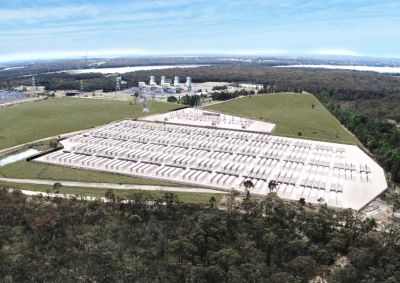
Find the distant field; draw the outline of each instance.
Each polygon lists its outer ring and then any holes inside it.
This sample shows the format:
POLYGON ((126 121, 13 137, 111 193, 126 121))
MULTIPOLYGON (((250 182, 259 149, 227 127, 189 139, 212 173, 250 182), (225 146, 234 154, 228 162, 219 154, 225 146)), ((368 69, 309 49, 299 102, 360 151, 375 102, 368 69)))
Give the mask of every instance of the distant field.
POLYGON ((230 114, 262 120, 269 121, 278 125, 274 134, 291 137, 299 137, 308 139, 326 141, 342 143, 359 144, 359 141, 345 129, 313 95, 306 94, 282 93, 280 94, 271 94, 260 96, 247 97, 209 106, 207 109, 230 114), (311 108, 314 103, 314 109, 311 108))
MULTIPOLYGON (((224 195, 219 193, 207 193, 185 192, 171 192, 178 196, 179 201, 187 203, 202 204, 208 204, 211 197, 214 196, 218 204, 224 195)), ((101 188, 103 189, 84 188, 76 187, 64 187, 59 190, 60 193, 65 194, 78 195, 82 196, 103 197, 108 189, 101 188)), ((22 190, 26 190, 44 192, 53 192, 53 186, 30 184, 22 184, 4 183, 0 182, 0 186, 2 186, 22 190)), ((138 192, 140 190, 113 190, 114 194, 119 197, 126 198, 133 193, 138 192)), ((155 198, 161 198, 167 191, 140 191, 155 198)))
MULTIPOLYGON (((137 118, 143 115, 142 108, 142 104, 131 105, 127 102, 72 98, 61 98, 59 99, 50 99, 46 101, 17 105, 0 109, 0 149, 6 148, 48 137, 89 128, 125 118, 137 118)), ((174 104, 161 102, 149 102, 150 113, 145 114, 164 113, 180 107, 178 104, 174 104)))
POLYGON ((21 161, 0 168, 0 177, 27 179, 42 179, 72 181, 107 183, 119 183, 141 185, 172 186, 181 186, 171 183, 145 179, 111 174, 107 173, 76 169, 65 167, 21 161))

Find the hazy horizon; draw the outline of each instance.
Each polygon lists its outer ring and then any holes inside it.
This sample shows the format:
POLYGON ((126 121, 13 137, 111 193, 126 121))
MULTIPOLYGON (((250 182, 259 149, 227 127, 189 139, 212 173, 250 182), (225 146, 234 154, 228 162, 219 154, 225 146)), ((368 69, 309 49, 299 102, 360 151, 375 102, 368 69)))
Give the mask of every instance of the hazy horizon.
POLYGON ((110 53, 98 54, 90 55, 90 52, 84 53, 72 52, 71 55, 66 54, 58 56, 48 56, 30 57, 26 56, 9 60, 0 57, 0 64, 20 64, 36 62, 49 61, 77 60, 96 59, 132 59, 136 58, 140 59, 175 58, 219 58, 228 60, 231 59, 240 59, 244 60, 254 58, 267 59, 271 59, 275 58, 279 60, 290 59, 300 59, 330 60, 346 61, 351 60, 355 62, 359 61, 362 62, 369 61, 373 62, 380 61, 390 63, 400 64, 400 57, 393 57, 391 56, 385 57, 354 55, 341 55, 301 54, 287 54, 283 55, 271 54, 232 54, 214 53, 205 54, 207 53, 185 54, 163 54, 133 55, 125 54, 115 55, 110 55, 110 53))

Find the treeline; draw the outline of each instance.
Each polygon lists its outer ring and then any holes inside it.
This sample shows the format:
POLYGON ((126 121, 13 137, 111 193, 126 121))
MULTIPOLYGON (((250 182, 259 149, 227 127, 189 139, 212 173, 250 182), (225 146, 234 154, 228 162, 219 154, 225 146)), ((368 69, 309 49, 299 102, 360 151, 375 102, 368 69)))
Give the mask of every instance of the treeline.
MULTIPOLYGON (((159 70, 143 71, 122 74, 122 80, 127 82, 126 87, 137 86, 139 81, 148 81, 151 74, 154 75, 159 79, 163 74, 167 77, 172 78, 176 75, 183 79, 188 76, 192 77, 193 81, 198 83, 210 81, 223 82, 244 82, 262 84, 273 89, 274 92, 287 91, 292 91, 296 92, 307 91, 313 93, 319 93, 326 92, 339 99, 348 100, 372 98, 380 98, 390 94, 396 94, 400 93, 400 78, 375 73, 340 70, 311 69, 291 68, 273 68, 236 65, 224 66, 213 66, 194 68, 179 68, 159 70)), ((83 80, 85 86, 91 89, 96 88, 115 89, 115 77, 101 74, 91 74, 92 78, 83 78, 78 76, 65 73, 55 73, 53 74, 43 74, 38 76, 38 84, 42 84, 51 89, 62 89, 67 84, 74 84, 74 88, 79 87, 79 83, 81 79, 83 80)), ((12 78, 0 79, 0 87, 5 87, 19 84, 23 82, 30 85, 30 77, 24 78, 12 78)))
POLYGON ((200 105, 200 103, 202 96, 198 95, 187 95, 180 97, 180 98, 177 102, 179 103, 193 107, 193 106, 200 105))
POLYGON ((400 226, 396 224, 378 228, 373 219, 363 219, 351 210, 332 210, 323 205, 318 209, 311 209, 302 203, 284 203, 274 192, 261 201, 245 200, 240 208, 224 211, 215 208, 215 203, 211 198, 209 206, 182 204, 174 194, 166 193, 161 199, 155 199, 143 192, 132 193, 128 203, 123 203, 108 191, 106 195, 110 203, 81 201, 72 199, 27 197, 16 191, 12 193, 0 189, 0 282, 214 282, 244 282, 299 283, 318 278, 332 282, 400 282, 400 226))
MULTIPOLYGON (((116 76, 112 75, 105 76, 105 75, 93 73, 89 74, 80 74, 72 75, 65 73, 58 73, 60 74, 44 75, 37 75, 36 80, 38 85, 45 86, 45 89, 50 91, 57 90, 80 90, 82 81, 83 91, 91 91, 102 90, 106 92, 110 92, 115 91, 116 81, 116 76)), ((121 85, 121 89, 125 87, 125 85, 121 85)))
POLYGON ((269 68, 234 66, 211 66, 191 69, 179 69, 157 70, 126 74, 125 78, 133 84, 140 80, 148 80, 148 77, 152 74, 158 77, 162 75, 169 77, 177 75, 183 78, 189 76, 196 82, 216 81, 217 82, 245 82, 261 84, 274 87, 275 92, 288 91, 306 91, 314 93, 328 92, 334 95, 339 95, 348 99, 381 97, 385 95, 400 92, 400 79, 376 73, 360 72, 341 70, 310 69, 278 68, 269 68))
MULTIPOLYGON (((116 75, 105 75, 97 73, 78 74, 58 73, 51 74, 43 74, 35 76, 36 86, 44 86, 46 91, 67 90, 80 90, 82 81, 84 91, 91 91, 102 90, 106 92, 110 92, 115 91, 116 81, 116 75)), ((9 78, 1 79, 0 77, 0 89, 9 89, 17 86, 24 85, 30 86, 32 82, 30 76, 26 77, 9 78)), ((121 90, 132 86, 127 84, 121 84, 121 90)))
POLYGON ((385 120, 374 119, 360 114, 352 110, 344 109, 340 104, 336 102, 327 95, 323 94, 316 94, 316 96, 339 120, 339 121, 355 134, 358 139, 374 154, 378 160, 392 176, 393 182, 400 182, 400 130, 394 125, 389 123, 385 120))
POLYGON ((254 95, 255 93, 255 91, 254 90, 248 91, 244 89, 240 89, 242 90, 235 90, 234 92, 224 91, 217 91, 212 93, 212 99, 215 100, 227 100, 239 97, 240 96, 245 96, 254 95))
POLYGON ((212 89, 213 91, 218 90, 227 90, 228 88, 228 86, 227 85, 223 85, 221 86, 214 86, 212 89))

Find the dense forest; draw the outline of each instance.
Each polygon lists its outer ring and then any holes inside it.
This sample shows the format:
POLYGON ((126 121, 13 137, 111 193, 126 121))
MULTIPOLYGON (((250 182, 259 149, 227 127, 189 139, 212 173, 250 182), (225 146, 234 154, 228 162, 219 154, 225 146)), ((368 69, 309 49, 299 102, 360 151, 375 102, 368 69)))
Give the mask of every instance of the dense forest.
MULTIPOLYGON (((338 99, 345 101, 349 101, 359 99, 379 99, 384 97, 390 98, 389 103, 395 103, 400 107, 400 78, 374 73, 339 70, 311 69, 270 68, 235 66, 212 66, 190 69, 176 69, 145 71, 125 74, 121 77, 131 85, 136 85, 140 81, 148 81, 149 75, 173 77, 175 74, 183 78, 190 76, 194 82, 204 82, 208 81, 225 82, 247 82, 263 84, 271 88, 274 92, 285 91, 291 91, 295 92, 306 91, 313 93, 319 93, 326 92, 338 99)), ((395 116, 394 111, 390 115, 395 116)))
MULTIPOLYGON (((271 87, 276 91, 308 91, 314 93, 327 92, 341 100, 368 99, 387 97, 400 93, 400 78, 376 73, 350 71, 344 70, 311 69, 293 68, 274 68, 237 65, 225 66, 214 66, 191 68, 178 68, 161 70, 141 71, 122 74, 122 80, 128 83, 124 87, 137 86, 139 81, 148 81, 151 74, 159 78, 164 75, 171 79, 176 75, 183 79, 190 75, 196 83, 211 81, 222 82, 247 82, 263 84, 271 87)), ((36 75, 37 84, 45 86, 48 90, 59 89, 64 89, 68 86, 78 90, 82 79, 86 90, 102 89, 106 90, 115 89, 115 76, 98 74, 82 74, 76 75, 65 73, 53 73, 36 75), (111 85, 107 87, 103 81, 107 81, 111 85)), ((30 85, 31 76, 26 77, 0 78, 0 88, 5 88, 23 84, 30 85)), ((397 99, 397 95, 391 98, 397 99)))
POLYGON ((97 201, 79 201, 72 199, 36 197, 26 197, 18 191, 11 192, 1 189, 0 197, 0 282, 217 282, 290 282, 307 282, 311 279, 326 279, 330 282, 400 282, 400 226, 394 224, 378 227, 373 219, 363 219, 356 213, 350 210, 333 211, 324 205, 312 210, 305 202, 285 203, 274 192, 258 202, 247 197, 240 207, 232 207, 229 211, 217 209, 211 198, 208 206, 182 204, 174 194, 168 193, 156 200, 146 193, 132 193, 127 203, 113 197, 113 192, 107 192, 108 203, 97 201))

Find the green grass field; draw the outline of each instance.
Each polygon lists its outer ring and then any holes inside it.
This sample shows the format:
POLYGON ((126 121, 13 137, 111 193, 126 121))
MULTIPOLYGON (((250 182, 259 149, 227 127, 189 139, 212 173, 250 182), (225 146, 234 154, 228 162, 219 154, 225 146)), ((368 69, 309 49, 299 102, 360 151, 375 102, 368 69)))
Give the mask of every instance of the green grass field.
POLYGON ((180 186, 180 185, 171 183, 125 176, 116 175, 107 173, 76 169, 65 167, 22 161, 0 167, 0 177, 10 178, 31 179, 46 179, 53 180, 76 181, 88 182, 107 183, 118 183, 129 184, 144 185, 167 186, 180 186))
MULTIPOLYGON (((70 98, 62 98, 13 106, 0 109, 0 149, 6 148, 48 137, 93 127, 124 118, 137 118, 143 115, 141 104, 131 105, 127 102, 70 98)), ((87 171, 21 161, 0 168, 0 176, 11 178, 43 179, 77 181, 136 184, 141 185, 172 185, 170 183, 97 172, 87 171)), ((150 112, 146 115, 167 112, 180 107, 180 105, 160 102, 149 102, 150 112)))
MULTIPOLYGON (((117 120, 127 118, 137 118, 143 115, 142 108, 142 104, 131 105, 127 102, 74 98, 57 98, 33 103, 29 103, 6 107, 0 109, 0 149, 3 149, 25 143, 61 134, 85 129, 111 122, 117 120)), ((149 105, 150 112, 145 114, 163 113, 182 107, 177 104, 158 102, 150 102, 149 105)))
POLYGON ((247 97, 226 102, 210 106, 205 109, 207 109, 234 115, 262 120, 275 123, 277 127, 274 134, 291 137, 299 137, 308 139, 344 143, 359 144, 359 141, 340 124, 336 119, 313 95, 309 94, 279 93, 281 94, 271 94, 260 96, 247 97), (311 108, 314 103, 314 109, 311 108))
MULTIPOLYGON (((206 193, 184 192, 171 192, 177 195, 179 200, 186 203, 203 204, 208 204, 211 197, 214 196, 218 204, 224 195, 225 194, 213 193, 206 193)), ((103 197, 107 190, 103 188, 99 189, 88 188, 72 187, 63 187, 58 191, 63 194, 76 195, 82 196, 103 197)), ((0 186, 16 189, 23 190, 37 191, 42 192, 53 192, 53 187, 48 185, 26 184, 20 184, 8 183, 0 182, 0 186)), ((119 197, 126 198, 133 193, 140 190, 113 190, 114 194, 119 197)), ((150 195, 154 198, 161 198, 167 191, 140 191, 146 194, 150 195)))

